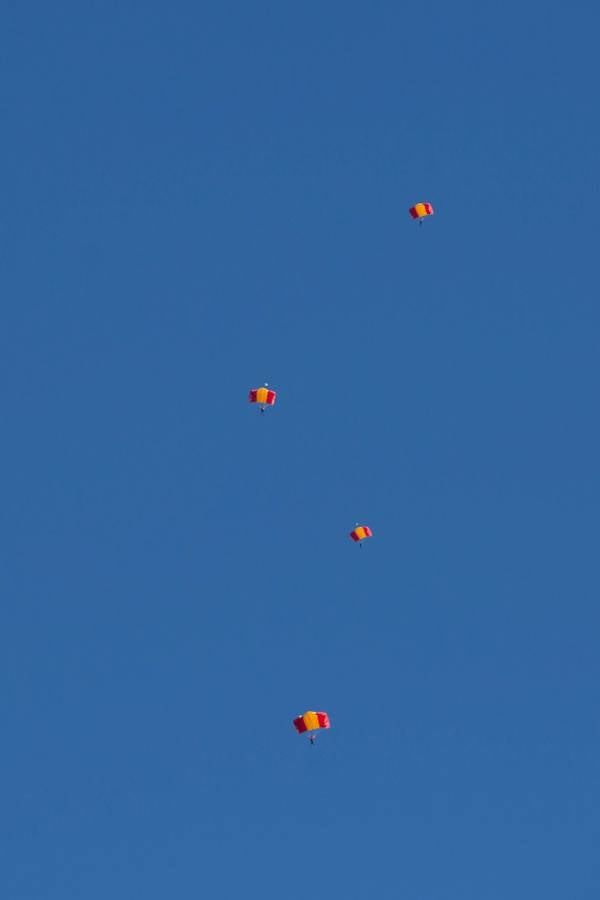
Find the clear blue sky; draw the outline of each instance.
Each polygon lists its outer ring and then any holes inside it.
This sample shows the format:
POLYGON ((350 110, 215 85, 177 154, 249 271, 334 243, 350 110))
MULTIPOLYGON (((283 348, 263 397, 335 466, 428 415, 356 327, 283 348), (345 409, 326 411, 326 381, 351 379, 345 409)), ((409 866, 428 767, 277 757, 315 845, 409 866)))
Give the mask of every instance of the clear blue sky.
POLYGON ((2 470, 0 667, 1 765, 0 895, 2 900, 377 899, 388 900, 597 900, 600 894, 599 424, 598 160, 600 155, 598 34, 600 15, 594 4, 454 3, 99 2, 5 2, 1 19, 2 470), (328 710, 333 726, 313 747, 292 731, 291 718, 309 708, 328 710), (248 389, 266 380, 279 392, 277 406, 262 417, 246 401, 248 389), (433 202, 437 214, 420 228, 406 212, 419 199, 433 202), (371 525, 375 537, 360 551, 346 536, 357 520, 371 525))

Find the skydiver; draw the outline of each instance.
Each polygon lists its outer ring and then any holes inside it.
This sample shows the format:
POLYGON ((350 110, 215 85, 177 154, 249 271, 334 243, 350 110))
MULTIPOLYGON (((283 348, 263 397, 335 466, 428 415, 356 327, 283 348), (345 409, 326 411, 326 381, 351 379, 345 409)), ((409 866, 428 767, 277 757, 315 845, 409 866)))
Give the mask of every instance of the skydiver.
POLYGON ((310 744, 313 745, 316 743, 316 736, 313 734, 312 733, 309 737, 310 744))

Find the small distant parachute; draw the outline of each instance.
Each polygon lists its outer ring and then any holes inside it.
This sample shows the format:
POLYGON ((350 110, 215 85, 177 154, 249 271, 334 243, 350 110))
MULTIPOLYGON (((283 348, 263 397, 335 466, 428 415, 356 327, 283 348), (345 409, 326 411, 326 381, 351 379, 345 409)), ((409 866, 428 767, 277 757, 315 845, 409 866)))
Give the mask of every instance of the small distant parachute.
POLYGON ((277 395, 275 391, 269 389, 267 383, 264 386, 256 389, 252 389, 249 391, 248 400, 251 403, 259 404, 262 412, 263 412, 267 406, 274 406, 277 395))
POLYGON ((434 210, 431 204, 426 202, 420 202, 409 208, 409 213, 412 218, 415 219, 421 220, 426 217, 434 214, 434 210))
POLYGON ((364 539, 372 537, 372 531, 368 526, 364 525, 357 525, 349 534, 350 538, 355 542, 362 542, 364 539))
POLYGON ((308 711, 293 720, 293 725, 298 733, 302 733, 309 732, 320 729, 330 729, 329 715, 325 712, 308 711))

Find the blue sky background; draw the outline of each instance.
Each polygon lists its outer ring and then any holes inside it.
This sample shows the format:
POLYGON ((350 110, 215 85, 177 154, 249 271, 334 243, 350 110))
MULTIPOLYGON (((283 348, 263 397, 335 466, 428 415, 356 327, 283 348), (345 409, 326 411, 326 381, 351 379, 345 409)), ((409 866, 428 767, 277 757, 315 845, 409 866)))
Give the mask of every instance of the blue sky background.
POLYGON ((598 13, 593 4, 370 3, 8 2, 1 15, 2 466, 0 664, 1 768, 0 895, 7 900, 338 897, 426 900, 596 900, 600 894, 599 426, 598 189, 598 13), (308 708, 328 710, 333 726, 312 748, 292 731, 291 719, 308 708), (277 406, 262 417, 246 403, 247 390, 266 381, 279 392, 277 406), (432 201, 437 215, 419 228, 406 211, 417 200, 432 201), (346 537, 356 521, 369 523, 375 536, 360 552, 346 537))

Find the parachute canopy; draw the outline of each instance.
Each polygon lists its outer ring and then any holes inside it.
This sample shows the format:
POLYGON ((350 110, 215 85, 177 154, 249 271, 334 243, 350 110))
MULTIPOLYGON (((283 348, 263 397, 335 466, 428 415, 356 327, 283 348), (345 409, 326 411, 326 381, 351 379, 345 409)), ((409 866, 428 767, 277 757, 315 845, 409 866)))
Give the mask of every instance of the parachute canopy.
POLYGON ((370 528, 366 525, 362 525, 356 527, 349 535, 353 541, 358 542, 362 541, 366 538, 372 537, 372 532, 370 528))
POLYGON ((427 216, 435 214, 433 208, 431 204, 426 202, 419 202, 413 206, 409 209, 409 213, 413 219, 421 219, 427 216))
POLYGON ((294 726, 298 733, 302 733, 319 729, 326 729, 330 728, 330 721, 327 713, 323 712, 308 711, 293 720, 294 726))
POLYGON ((266 406, 270 406, 274 405, 276 398, 276 392, 271 390, 265 386, 255 389, 251 389, 249 392, 248 399, 250 403, 257 403, 266 406))

